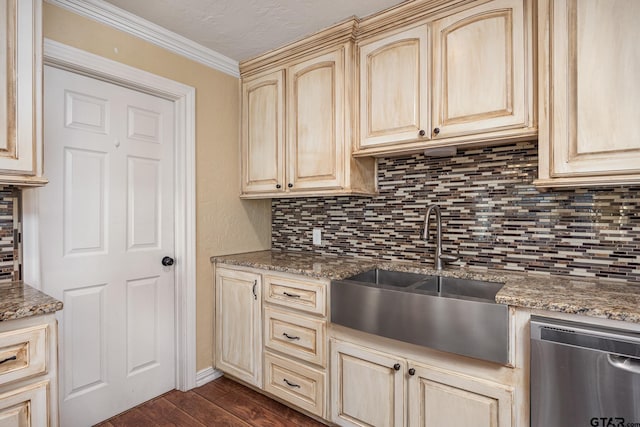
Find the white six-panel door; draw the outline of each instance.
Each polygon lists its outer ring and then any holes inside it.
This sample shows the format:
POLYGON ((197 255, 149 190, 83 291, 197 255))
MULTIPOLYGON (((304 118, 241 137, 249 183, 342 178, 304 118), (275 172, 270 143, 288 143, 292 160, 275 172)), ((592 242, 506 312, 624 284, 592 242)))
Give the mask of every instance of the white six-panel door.
POLYGON ((42 289, 65 303, 60 316, 60 386, 61 426, 84 426, 91 425, 174 388, 175 382, 174 279, 173 268, 161 265, 163 256, 173 256, 174 169, 173 164, 174 131, 173 102, 51 67, 45 67, 44 102, 45 167, 50 183, 39 191, 42 289))

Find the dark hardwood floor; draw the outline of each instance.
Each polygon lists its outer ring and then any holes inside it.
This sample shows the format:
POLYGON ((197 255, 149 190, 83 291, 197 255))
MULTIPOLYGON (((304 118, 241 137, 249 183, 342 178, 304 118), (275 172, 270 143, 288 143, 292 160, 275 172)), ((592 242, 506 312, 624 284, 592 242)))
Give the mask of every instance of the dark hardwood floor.
POLYGON ((229 379, 223 377, 188 392, 182 392, 174 390, 97 425, 101 427, 148 426, 174 426, 179 427, 222 426, 289 427, 297 426, 322 427, 322 424, 282 404, 229 379))

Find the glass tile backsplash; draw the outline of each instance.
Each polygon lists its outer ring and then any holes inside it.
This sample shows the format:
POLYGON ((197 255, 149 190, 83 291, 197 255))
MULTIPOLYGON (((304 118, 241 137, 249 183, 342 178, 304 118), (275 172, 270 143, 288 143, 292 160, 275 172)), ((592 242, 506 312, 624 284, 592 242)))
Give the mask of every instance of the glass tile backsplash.
POLYGON ((585 277, 603 277, 640 282, 640 187, 615 187, 541 192, 531 184, 537 175, 537 142, 524 142, 494 147, 459 150, 456 156, 443 158, 427 157, 421 154, 380 159, 378 171, 379 195, 374 197, 337 197, 272 199, 272 249, 307 250, 325 254, 341 254, 389 260, 419 261, 430 265, 434 244, 422 240, 422 228, 427 205, 438 204, 442 209, 443 241, 444 253, 455 252, 461 257, 458 264, 521 271, 528 270, 585 277), (322 246, 312 246, 312 228, 322 228, 322 246))

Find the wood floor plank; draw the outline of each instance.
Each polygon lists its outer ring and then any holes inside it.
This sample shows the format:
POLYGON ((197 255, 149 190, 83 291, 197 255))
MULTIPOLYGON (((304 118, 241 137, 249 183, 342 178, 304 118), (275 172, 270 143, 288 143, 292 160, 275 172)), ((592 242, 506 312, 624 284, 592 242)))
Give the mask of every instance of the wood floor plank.
POLYGON ((283 418, 293 423, 292 425, 310 427, 321 427, 325 425, 295 410, 288 407, 283 404, 249 388, 244 388, 242 391, 246 396, 257 404, 279 415, 283 418))
POLYGON ((223 396, 233 391, 240 390, 245 387, 225 377, 221 377, 193 390, 196 393, 210 401, 215 402, 223 396))
POLYGON ((184 393, 178 392, 167 395, 166 399, 179 408, 206 426, 233 427, 247 427, 251 426, 225 410, 216 404, 206 399, 195 392, 190 391, 184 393))
POLYGON ((114 427, 136 427, 141 426, 148 425, 148 418, 144 410, 137 407, 118 415, 118 416, 107 421, 114 427))
POLYGON ((256 427, 292 427, 291 423, 280 415, 258 404, 243 391, 233 391, 218 399, 216 403, 241 419, 256 427))
POLYGON ((162 398, 156 399, 144 404, 145 412, 147 414, 150 425, 161 427, 203 427, 204 425, 169 401, 164 397, 162 398))
POLYGON ((324 425, 286 406, 234 381, 224 377, 187 392, 174 390, 97 425, 99 427, 142 427, 146 426, 197 427, 209 426, 224 427, 320 427, 324 425))

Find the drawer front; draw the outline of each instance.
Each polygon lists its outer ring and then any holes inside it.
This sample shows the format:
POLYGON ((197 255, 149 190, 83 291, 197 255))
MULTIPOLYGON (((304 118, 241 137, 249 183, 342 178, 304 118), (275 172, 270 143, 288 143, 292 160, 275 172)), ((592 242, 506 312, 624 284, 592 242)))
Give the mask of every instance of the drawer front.
POLYGON ((325 383, 325 373, 321 371, 310 368, 297 362, 274 355, 267 352, 265 355, 265 385, 264 390, 285 400, 290 403, 321 417, 324 417, 325 383))
POLYGON ((265 307, 265 344, 267 348, 279 351, 296 358, 322 366, 326 366, 326 322, 322 320, 288 313, 269 307, 265 307))
POLYGON ((326 316, 326 291, 329 284, 313 281, 295 280, 277 276, 265 275, 264 277, 266 292, 265 301, 290 308, 324 316, 326 316))
POLYGON ((47 325, 39 326, 0 333, 0 385, 4 384, 28 377, 46 372, 47 350, 47 325))
POLYGON ((56 423, 50 423, 49 400, 50 399, 49 392, 50 385, 49 381, 44 381, 19 388, 0 394, 0 426, 28 427, 47 426, 56 423))

